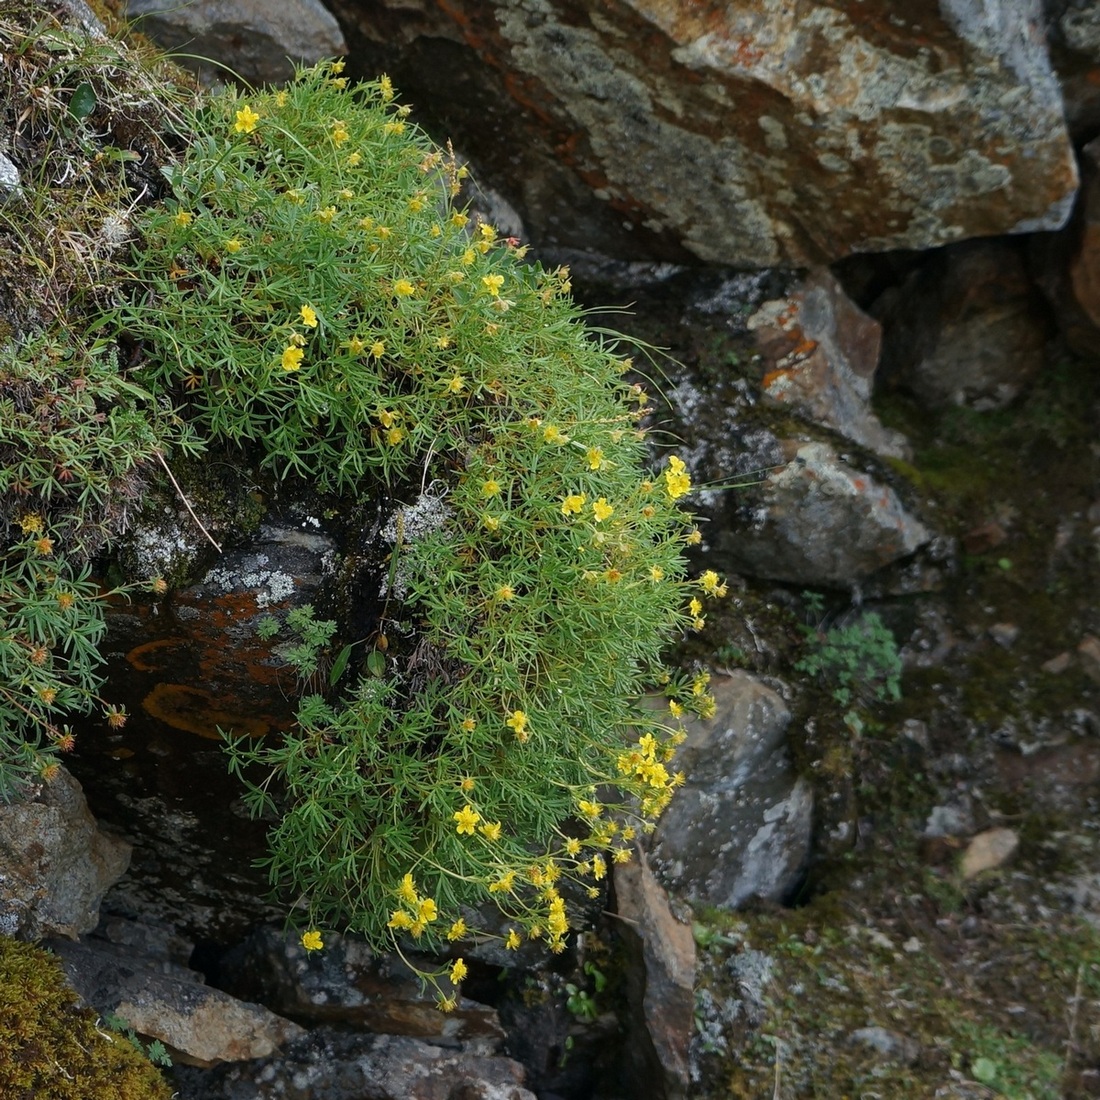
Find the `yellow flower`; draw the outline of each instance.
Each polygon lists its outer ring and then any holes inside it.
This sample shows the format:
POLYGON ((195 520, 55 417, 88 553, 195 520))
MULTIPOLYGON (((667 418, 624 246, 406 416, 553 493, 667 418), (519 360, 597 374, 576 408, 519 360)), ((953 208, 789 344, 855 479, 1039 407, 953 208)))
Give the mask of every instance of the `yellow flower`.
POLYGON ((452 394, 458 395, 465 386, 466 380, 463 376, 455 374, 447 383, 447 390, 452 394))
POLYGON ((396 414, 386 409, 377 411, 376 415, 382 426, 388 428, 392 426, 401 414, 396 414))
POLYGON ((320 933, 316 930, 309 930, 302 934, 300 942, 307 952, 317 951, 323 949, 323 941, 320 933))
POLYGON ((347 77, 338 77, 328 81, 329 85, 342 91, 347 85, 347 77))
POLYGON ((705 616, 697 616, 693 621, 693 629, 696 631, 700 631, 704 629, 705 625, 705 616))
POLYGON ((349 167, 356 167, 362 162, 362 155, 358 152, 353 152, 347 157, 346 162, 349 167))
POLYGON ((563 515, 567 516, 571 514, 579 514, 583 508, 586 498, 584 494, 569 494, 564 499, 561 507, 561 511, 563 515))
POLYGON ((238 239, 234 238, 226 241, 225 246, 226 251, 230 253, 236 253, 240 251, 242 247, 242 242, 238 239))
POLYGON ((415 292, 415 288, 409 280, 405 279, 399 279, 394 283, 393 292, 397 297, 411 297, 415 292))
POLYGON ((397 930, 412 928, 414 922, 409 913, 404 910, 397 910, 392 913, 390 920, 387 923, 387 927, 397 930))
POLYGON ((478 227, 480 236, 487 241, 491 241, 495 239, 496 233, 496 228, 487 223, 483 223, 478 227))
POLYGON ((463 959, 459 958, 453 962, 449 975, 449 980, 456 985, 462 982, 467 975, 468 971, 463 959))
POLYGON ((455 1010, 457 1006, 457 1000, 453 997, 445 997, 440 995, 436 1003, 437 1009, 444 1013, 449 1013, 455 1010))
POLYGON ((696 617, 700 615, 702 610, 702 603, 694 596, 689 603, 689 611, 692 616, 696 617))
POLYGON ((417 919, 418 923, 429 923, 434 921, 438 916, 438 912, 436 902, 430 898, 426 898, 418 901, 417 914, 417 919))
POLYGON ((587 800, 578 800, 578 808, 584 816, 594 819, 600 815, 602 808, 600 804, 587 800))
POLYGON ((424 209, 425 204, 424 199, 418 195, 411 198, 407 203, 408 209, 412 212, 418 212, 424 209))
POLYGON ((300 309, 300 315, 302 323, 307 327, 312 328, 316 328, 318 324, 318 320, 317 315, 313 308, 309 305, 303 305, 300 309))
POLYGON ((597 854, 592 858, 592 873, 597 880, 601 880, 605 877, 607 868, 606 862, 603 857, 597 854))
POLYGON ((623 864, 630 861, 632 857, 632 852, 628 849, 620 848, 614 850, 612 858, 616 864, 623 864))
POLYGON ((686 494, 691 488, 690 478, 686 471, 685 464, 678 456, 672 455, 669 459, 668 465, 664 472, 664 476, 666 484, 666 492, 671 500, 675 500, 686 494))
POLYGON ((522 740, 526 738, 526 729, 529 719, 525 712, 521 710, 514 710, 506 720, 505 724, 515 732, 516 737, 522 740))
POLYGON ((608 503, 605 497, 600 497, 592 506, 594 515, 597 522, 601 522, 611 516, 614 511, 614 507, 608 503))
POLYGON ((284 197, 289 201, 295 204, 300 204, 304 202, 304 196, 296 189, 289 189, 284 192, 284 197))
POLYGON ((600 891, 598 887, 595 886, 587 888, 586 892, 588 897, 592 899, 597 899, 600 895, 600 891))
POLYGON ((669 700, 669 710, 673 717, 678 718, 682 716, 684 712, 683 706, 674 700, 669 700))
POLYGON ((474 263, 476 259, 476 254, 473 249, 466 249, 463 254, 460 261, 463 265, 468 266, 474 263))
POLYGON ((499 530, 500 526, 500 520, 492 515, 486 514, 482 516, 482 524, 489 532, 495 532, 499 530))
POLYGON ((685 538, 685 543, 688 545, 700 545, 702 538, 701 532, 698 528, 694 528, 685 538))
POLYGON ((345 61, 338 59, 331 63, 329 67, 331 73, 337 75, 343 72, 345 67, 345 61))
POLYGON ((728 590, 728 586, 720 581, 718 574, 712 570, 706 570, 700 578, 700 585, 705 593, 710 596, 721 597, 725 596, 728 590))
POLYGON ((480 815, 468 804, 461 810, 456 812, 452 815, 456 823, 456 830, 459 835, 473 835, 475 827, 480 820, 480 815))
POLYGON ((511 950, 517 949, 521 943, 521 939, 514 929, 510 928, 508 934, 505 944, 506 949, 511 950))
POLYGON ((193 220, 193 214, 187 211, 179 210, 175 216, 174 220, 177 225, 181 227, 184 227, 190 224, 193 220))
POLYGON ((326 224, 331 224, 336 215, 337 211, 335 206, 330 205, 316 212, 316 217, 322 222, 326 224))
POLYGON ((693 677, 692 686, 692 692, 694 696, 699 697, 704 695, 711 678, 709 671, 704 670, 698 673, 693 677))
MULTIPOLYGON (((472 717, 466 717, 461 724, 461 728, 466 732, 473 732, 476 728, 477 723, 472 717)), ((470 782, 470 788, 463 788, 466 789, 472 789, 473 784, 473 780, 463 780, 463 784, 470 782)))
POLYGON ((382 99, 387 102, 394 98, 394 91, 391 80, 387 75, 382 75, 379 80, 379 90, 382 99))
POLYGON ((594 471, 600 469, 603 464, 603 451, 598 447, 589 447, 586 452, 586 457, 589 464, 589 468, 594 471))
POLYGON ((653 582, 659 582, 665 575, 664 570, 658 566, 651 566, 649 571, 650 577, 653 582))
POLYGON ((402 900, 411 905, 418 902, 419 896, 416 890, 411 872, 405 874, 401 884, 398 888, 397 893, 402 900))
POLYGON ((289 97, 287 91, 280 91, 275 94, 274 98, 275 106, 281 108, 286 106, 289 97))
POLYGON ((544 429, 543 434, 545 442, 556 444, 562 444, 568 441, 568 436, 563 433, 557 426, 549 425, 544 429))
POLYGON ((567 854, 575 856, 581 851, 581 842, 575 838, 569 838, 565 841, 564 848, 567 854))
POLYGON ((514 588, 510 585, 505 584, 497 589, 495 595, 497 599, 506 602, 514 599, 516 594, 514 588))
POLYGON ((304 356, 302 349, 293 345, 284 348, 281 359, 281 367, 286 372, 291 372, 299 370, 304 356))
POLYGON ((460 918, 453 923, 447 933, 447 939, 453 941, 461 938, 467 933, 467 928, 464 920, 460 918))
POLYGON ((716 712, 716 702, 712 695, 704 695, 697 708, 698 715, 705 720, 713 718, 716 712))
POLYGON ((385 354, 385 346, 384 342, 379 340, 374 342, 371 346, 370 353, 374 359, 379 359, 385 354))
POLYGON ((491 478, 483 482, 481 489, 481 496, 488 498, 499 494, 501 490, 500 484, 494 479, 491 478))
POLYGON ((500 822, 485 822, 479 826, 480 831, 488 840, 493 841, 500 840, 502 826, 500 822))
POLYGON ((342 120, 334 120, 332 124, 332 139, 334 144, 338 145, 342 144, 348 140, 350 136, 346 128, 346 123, 342 120))
POLYGON ((445 334, 438 337, 435 342, 436 348, 445 349, 451 345, 451 338, 445 334))
POLYGON ((390 121, 383 125, 383 132, 387 135, 403 133, 406 127, 404 121, 390 121))
POLYGON ((342 344, 352 355, 360 355, 366 348, 366 342, 357 336, 355 336, 342 344))
POLYGON ((457 228, 461 228, 466 225, 469 219, 465 213, 455 211, 450 217, 450 221, 453 226, 457 228))
POLYGON ((255 129, 256 125, 260 118, 259 114, 254 112, 247 104, 236 112, 234 130, 239 133, 252 133, 255 129))
POLYGON ((406 434, 405 429, 395 426, 387 430, 385 438, 388 445, 394 446, 398 444, 405 438, 406 434))
POLYGON ((501 286, 503 285, 504 277, 498 274, 483 276, 481 281, 491 295, 495 296, 499 296, 501 286))
POLYGON ((38 533, 44 530, 44 522, 42 516, 37 513, 26 513, 20 517, 19 521, 21 531, 24 535, 29 534, 38 533))
POLYGON ((515 872, 510 870, 499 879, 489 885, 489 892, 494 893, 511 892, 514 886, 515 872))

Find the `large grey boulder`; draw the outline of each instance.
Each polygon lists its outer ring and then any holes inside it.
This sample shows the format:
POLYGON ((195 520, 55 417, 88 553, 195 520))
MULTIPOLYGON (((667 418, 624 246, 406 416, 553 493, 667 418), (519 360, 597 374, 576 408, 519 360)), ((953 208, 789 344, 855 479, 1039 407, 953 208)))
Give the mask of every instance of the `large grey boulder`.
POLYGON ((754 898, 784 901, 801 880, 809 856, 814 798, 809 783, 795 774, 787 750, 786 734, 791 715, 779 693, 746 672, 736 671, 712 681, 711 689, 717 705, 716 716, 707 722, 692 721, 672 767, 688 778, 660 820, 652 842, 650 863, 673 893, 696 903, 733 909, 754 898))
POLYGON ((131 845, 101 830, 89 810, 80 784, 63 768, 50 782, 36 785, 10 803, 0 803, 0 934, 31 940, 49 936, 75 938, 97 926, 100 905, 106 891, 125 871, 130 861, 131 845))
POLYGON ((219 62, 250 83, 279 82, 292 76, 294 61, 311 62, 344 54, 348 50, 337 22, 319 0, 281 0, 278 4, 259 0, 194 0, 185 4, 174 0, 128 0, 125 13, 144 32, 165 48, 181 51, 180 62, 220 78, 219 62))
POLYGON ((460 0, 438 5, 330 0, 358 57, 389 71, 409 99, 426 109, 497 187, 506 189, 538 246, 568 246, 624 257, 694 258, 745 267, 828 262, 851 253, 932 247, 969 237, 1058 228, 1069 214, 1077 180, 1058 81, 1048 57, 1041 0, 983 3, 971 0, 839 0, 830 4, 764 0, 703 4, 686 0, 631 0, 613 5, 572 0, 460 0))

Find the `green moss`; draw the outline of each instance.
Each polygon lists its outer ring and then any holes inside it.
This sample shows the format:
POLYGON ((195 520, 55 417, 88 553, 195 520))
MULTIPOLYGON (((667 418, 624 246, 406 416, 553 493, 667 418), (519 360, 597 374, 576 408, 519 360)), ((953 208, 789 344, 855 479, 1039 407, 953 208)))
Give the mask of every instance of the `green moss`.
POLYGON ((59 962, 50 954, 31 945, 0 937, 0 1094, 7 1100, 168 1100, 173 1092, 155 1068, 124 1039, 98 1027, 94 1013, 76 1007, 76 996, 67 985, 59 962))

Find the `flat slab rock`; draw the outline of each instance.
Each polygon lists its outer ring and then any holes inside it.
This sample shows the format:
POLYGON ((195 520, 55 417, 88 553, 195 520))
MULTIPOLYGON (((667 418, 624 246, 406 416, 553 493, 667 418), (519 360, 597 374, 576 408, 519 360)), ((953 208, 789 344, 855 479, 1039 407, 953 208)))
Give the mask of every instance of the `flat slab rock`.
POLYGON ((141 1035, 160 1040, 168 1047, 174 1060, 207 1067, 223 1062, 249 1061, 269 1056, 288 1041, 305 1036, 305 1029, 257 1004, 245 1003, 217 989, 203 985, 201 975, 178 966, 153 970, 129 948, 99 941, 69 943, 61 941, 51 946, 60 957, 68 979, 83 1001, 102 1013, 114 1013, 141 1035))

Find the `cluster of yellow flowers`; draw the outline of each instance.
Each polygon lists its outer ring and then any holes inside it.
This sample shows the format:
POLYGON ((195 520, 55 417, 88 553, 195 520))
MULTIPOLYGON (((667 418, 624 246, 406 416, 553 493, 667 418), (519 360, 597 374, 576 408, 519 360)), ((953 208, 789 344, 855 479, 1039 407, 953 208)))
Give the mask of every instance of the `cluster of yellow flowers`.
POLYGON ((436 903, 431 897, 421 897, 415 886, 412 874, 408 872, 405 876, 396 894, 405 906, 393 910, 387 926, 394 930, 407 932, 418 939, 439 916, 436 903))

